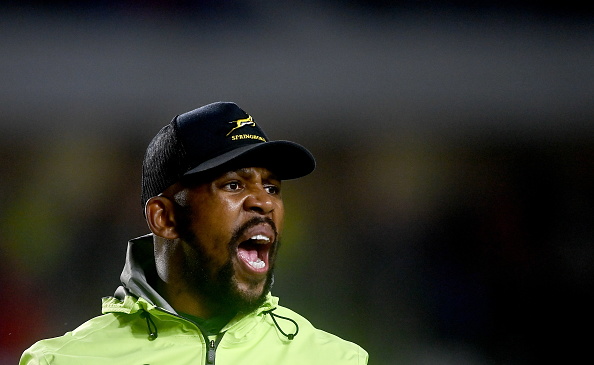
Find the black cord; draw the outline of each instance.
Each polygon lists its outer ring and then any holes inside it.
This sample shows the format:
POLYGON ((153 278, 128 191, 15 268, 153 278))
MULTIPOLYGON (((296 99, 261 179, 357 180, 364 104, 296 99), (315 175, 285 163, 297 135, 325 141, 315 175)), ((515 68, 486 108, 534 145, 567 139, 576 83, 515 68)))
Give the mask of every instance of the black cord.
POLYGON ((148 338, 150 342, 151 341, 155 340, 158 336, 158 332, 157 328, 152 319, 149 313, 145 311, 141 312, 141 317, 145 318, 147 325, 149 334, 148 338))
POLYGON ((276 308, 272 309, 263 313, 271 314, 270 315, 275 325, 280 332, 286 337, 290 340, 293 340, 295 336, 297 336, 299 329, 297 322, 290 318, 278 315, 273 313, 273 312, 276 308), (296 329, 295 333, 291 334, 289 334, 285 333, 279 325, 275 317, 276 317, 287 320, 293 323, 296 329))

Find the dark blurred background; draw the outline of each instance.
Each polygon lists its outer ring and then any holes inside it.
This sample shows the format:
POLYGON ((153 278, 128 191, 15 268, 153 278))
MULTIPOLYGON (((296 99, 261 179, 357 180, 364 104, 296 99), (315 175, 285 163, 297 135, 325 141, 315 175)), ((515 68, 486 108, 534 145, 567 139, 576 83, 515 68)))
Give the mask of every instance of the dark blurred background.
POLYGON ((292 139, 309 147, 318 158, 318 169, 307 178, 284 183, 288 219, 274 292, 283 304, 305 315, 317 326, 362 345, 371 353, 370 364, 539 364, 545 361, 571 362, 590 357, 592 312, 594 215, 594 12, 589 1, 302 1, 297 3, 246 0, 210 1, 105 1, 8 1, 0 7, 0 364, 15 364, 24 349, 40 338, 60 335, 100 312, 100 297, 111 295, 119 283, 127 239, 147 233, 140 205, 140 166, 145 148, 152 136, 177 114, 217 100, 234 101, 249 112, 273 139, 292 139))

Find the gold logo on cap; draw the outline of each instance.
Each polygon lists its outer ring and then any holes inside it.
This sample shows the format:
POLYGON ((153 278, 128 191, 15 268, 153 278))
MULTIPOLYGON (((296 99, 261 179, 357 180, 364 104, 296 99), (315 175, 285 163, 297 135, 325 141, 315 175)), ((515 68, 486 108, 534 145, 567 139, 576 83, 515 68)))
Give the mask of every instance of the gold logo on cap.
POLYGON ((248 116, 248 118, 241 119, 229 122, 230 123, 234 123, 235 125, 227 134, 226 136, 229 136, 233 131, 237 129, 248 125, 252 126, 256 125, 251 116, 248 116))

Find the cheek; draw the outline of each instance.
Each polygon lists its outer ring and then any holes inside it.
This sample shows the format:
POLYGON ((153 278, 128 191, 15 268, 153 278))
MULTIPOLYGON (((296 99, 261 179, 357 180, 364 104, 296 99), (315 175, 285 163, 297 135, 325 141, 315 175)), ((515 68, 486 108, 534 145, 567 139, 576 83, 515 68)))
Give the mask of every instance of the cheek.
POLYGON ((282 203, 282 201, 276 209, 275 207, 275 213, 273 217, 274 222, 276 226, 277 230, 279 234, 282 232, 284 223, 284 207, 282 203))
POLYGON ((208 237, 202 241, 205 249, 211 257, 211 260, 218 266, 219 266, 227 262, 229 256, 228 239, 220 235, 208 237))
POLYGON ((209 207, 204 207, 202 212, 207 214, 196 215, 192 223, 194 233, 196 234, 197 240, 196 244, 202 245, 203 250, 209 257, 209 259, 215 267, 219 267, 227 263, 229 259, 229 243, 234 227, 234 221, 224 209, 209 209, 209 207))

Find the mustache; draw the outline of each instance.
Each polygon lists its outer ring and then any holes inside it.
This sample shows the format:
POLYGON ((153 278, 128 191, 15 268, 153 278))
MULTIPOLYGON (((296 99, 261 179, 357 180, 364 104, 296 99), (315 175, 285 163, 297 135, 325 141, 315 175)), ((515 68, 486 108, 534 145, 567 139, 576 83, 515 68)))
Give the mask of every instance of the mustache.
POLYGON ((275 224, 273 220, 267 217, 254 217, 249 220, 236 229, 233 233, 230 243, 232 245, 239 243, 238 241, 245 231, 255 226, 262 224, 267 224, 273 229, 275 242, 278 241, 278 232, 275 224))

